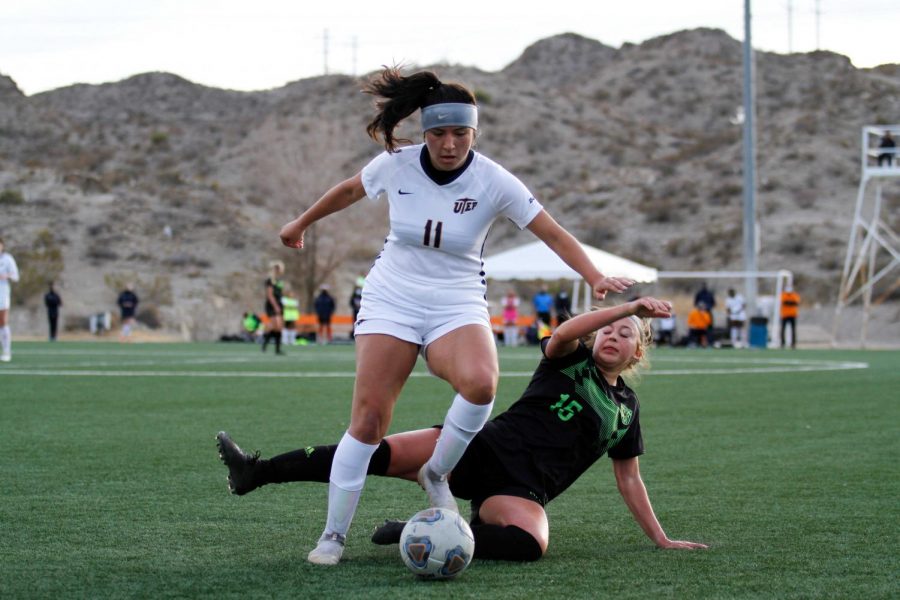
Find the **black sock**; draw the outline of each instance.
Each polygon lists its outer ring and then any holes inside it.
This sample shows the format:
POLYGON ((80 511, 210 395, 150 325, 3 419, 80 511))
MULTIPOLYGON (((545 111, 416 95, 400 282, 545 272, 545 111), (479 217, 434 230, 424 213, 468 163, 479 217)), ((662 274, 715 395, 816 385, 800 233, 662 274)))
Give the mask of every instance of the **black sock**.
POLYGON ((538 542, 531 534, 516 526, 502 526, 491 524, 479 523, 471 526, 475 540, 475 558, 492 560, 523 561, 535 561, 541 558, 542 554, 541 548, 538 542))
POLYGON ((281 350, 282 330, 276 330, 272 332, 273 338, 274 336, 276 352, 280 354, 281 350))
MULTIPOLYGON (((328 482, 332 464, 337 445, 309 447, 282 454, 260 462, 260 484, 305 481, 328 482)), ((367 474, 372 475, 386 475, 391 455, 390 447, 383 439, 369 462, 367 474)))

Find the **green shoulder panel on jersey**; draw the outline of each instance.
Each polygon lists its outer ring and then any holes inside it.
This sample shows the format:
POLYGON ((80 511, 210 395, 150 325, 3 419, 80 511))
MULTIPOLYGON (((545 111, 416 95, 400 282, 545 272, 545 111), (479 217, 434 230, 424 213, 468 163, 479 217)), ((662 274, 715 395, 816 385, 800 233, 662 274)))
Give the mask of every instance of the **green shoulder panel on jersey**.
POLYGON ((600 417, 600 441, 605 446, 604 451, 613 446, 622 438, 630 423, 634 412, 623 405, 619 405, 608 396, 595 378, 598 374, 590 360, 585 360, 559 371, 572 379, 575 385, 575 391, 594 411, 600 417))

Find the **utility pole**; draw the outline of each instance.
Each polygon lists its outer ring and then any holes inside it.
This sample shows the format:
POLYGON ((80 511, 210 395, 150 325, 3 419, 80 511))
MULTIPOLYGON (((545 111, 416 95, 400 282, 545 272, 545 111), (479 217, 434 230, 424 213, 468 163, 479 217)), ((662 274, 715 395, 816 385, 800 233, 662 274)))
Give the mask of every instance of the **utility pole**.
POLYGON ((816 23, 815 27, 816 33, 815 32, 816 40, 816 49, 817 51, 821 49, 820 40, 820 34, 821 12, 820 0, 815 0, 815 17, 816 23))
POLYGON ((751 0, 745 0, 743 59, 743 107, 744 111, 743 132, 743 223, 744 269, 748 274, 745 280, 746 300, 748 312, 751 316, 756 316, 757 280, 755 276, 757 270, 757 229, 755 199, 756 183, 755 132, 754 60, 751 36, 751 0))
POLYGON ((328 76, 329 70, 328 62, 329 44, 329 32, 327 28, 323 32, 323 62, 324 74, 328 76))
POLYGON ((788 54, 793 54, 793 0, 787 0, 787 15, 788 37, 788 54))

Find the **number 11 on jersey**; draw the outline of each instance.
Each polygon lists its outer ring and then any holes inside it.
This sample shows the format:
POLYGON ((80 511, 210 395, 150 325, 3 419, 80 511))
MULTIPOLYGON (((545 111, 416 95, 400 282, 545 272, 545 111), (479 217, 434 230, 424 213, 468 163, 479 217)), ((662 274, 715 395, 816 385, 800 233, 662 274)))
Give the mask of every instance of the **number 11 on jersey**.
MULTIPOLYGON (((431 241, 432 227, 433 221, 430 219, 426 221, 423 242, 423 246, 431 246, 431 241)), ((438 221, 434 226, 434 241, 433 248, 439 248, 441 242, 442 222, 438 221)))

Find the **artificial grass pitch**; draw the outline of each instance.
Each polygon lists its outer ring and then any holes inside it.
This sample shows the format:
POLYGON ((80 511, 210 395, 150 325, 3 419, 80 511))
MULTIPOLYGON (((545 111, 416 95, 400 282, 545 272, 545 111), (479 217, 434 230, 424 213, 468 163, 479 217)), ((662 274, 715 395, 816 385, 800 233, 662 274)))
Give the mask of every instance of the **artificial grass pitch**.
MULTIPOLYGON (((246 449, 269 455, 307 445, 336 442, 347 427, 354 360, 352 346, 296 347, 285 357, 261 354, 256 346, 236 344, 126 345, 99 343, 15 343, 13 362, 0 366, 0 595, 4 598, 202 597, 387 598, 421 597, 486 598, 560 597, 583 598, 890 598, 898 595, 898 482, 896 462, 900 448, 900 352, 657 350, 651 356, 654 367, 638 384, 646 451, 640 466, 657 514, 670 537, 708 542, 709 551, 661 551, 654 548, 634 522, 616 490, 608 459, 604 458, 547 509, 551 530, 550 548, 543 560, 527 564, 475 561, 456 582, 417 581, 403 565, 395 548, 371 545, 368 534, 385 518, 406 518, 425 506, 425 494, 410 482, 370 477, 348 540, 344 563, 335 568, 313 566, 304 560, 324 525, 327 486, 313 483, 267 486, 244 497, 229 496, 213 437, 224 428, 246 449)), ((441 423, 453 393, 445 383, 427 375, 420 363, 396 407, 392 432, 441 423)), ((501 379, 495 414, 517 399, 539 357, 535 347, 501 350, 501 379)))

